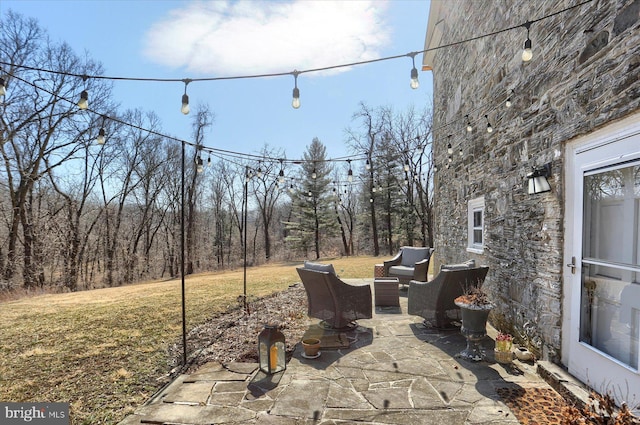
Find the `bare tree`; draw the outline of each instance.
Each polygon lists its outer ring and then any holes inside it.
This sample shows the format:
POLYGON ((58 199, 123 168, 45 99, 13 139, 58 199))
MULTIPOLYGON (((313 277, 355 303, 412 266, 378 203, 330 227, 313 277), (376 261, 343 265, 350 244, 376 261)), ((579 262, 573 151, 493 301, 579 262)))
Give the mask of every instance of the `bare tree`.
POLYGON ((80 113, 73 99, 83 90, 91 91, 96 98, 95 107, 99 108, 109 97, 109 87, 100 81, 84 81, 70 74, 77 73, 97 75, 101 73, 100 65, 86 58, 82 60, 75 55, 67 44, 56 44, 49 41, 35 22, 9 11, 6 19, 0 20, 0 58, 12 64, 4 77, 8 90, 0 117, 0 153, 3 158, 4 174, 12 207, 12 215, 10 219, 4 276, 8 280, 12 278, 17 267, 16 261, 18 234, 21 229, 23 286, 28 287, 43 286, 44 276, 41 248, 36 227, 37 220, 34 214, 35 188, 38 181, 56 168, 63 166, 76 154, 89 130, 85 113, 80 113), (25 67, 34 64, 60 73, 48 73, 25 67))

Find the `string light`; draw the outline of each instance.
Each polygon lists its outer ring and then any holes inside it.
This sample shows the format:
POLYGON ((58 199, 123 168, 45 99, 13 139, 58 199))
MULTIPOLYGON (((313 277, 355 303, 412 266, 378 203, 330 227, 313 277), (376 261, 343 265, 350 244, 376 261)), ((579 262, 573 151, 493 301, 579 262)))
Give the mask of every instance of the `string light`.
POLYGON ((317 174, 315 164, 315 160, 314 162, 314 166, 311 176, 311 178, 315 180, 317 178, 317 174))
POLYGON ((294 81, 294 86, 293 93, 292 106, 295 110, 296 109, 300 108, 300 94, 299 90, 297 86, 297 79, 300 72, 296 70, 293 71, 294 81))
POLYGON ((418 71, 415 65, 415 57, 417 53, 418 52, 412 52, 407 55, 411 57, 413 66, 411 70, 410 88, 414 89, 419 89, 418 71))
POLYGON ((199 173, 203 172, 204 168, 203 165, 203 161, 200 155, 198 155, 196 159, 196 169, 197 173, 199 173))
POLYGON ((284 160, 280 159, 280 169, 278 177, 278 181, 281 183, 283 183, 285 179, 284 171, 283 166, 283 161, 284 160))
POLYGON ((505 104, 506 108, 511 108, 512 104, 511 95, 513 92, 513 90, 511 90, 506 100, 505 104))
POLYGON ((105 143, 105 130, 104 128, 100 128, 98 136, 96 140, 97 144, 100 145, 104 145, 105 143))
POLYGON ((209 154, 207 162, 207 167, 210 167, 211 165, 211 157, 209 154))
POLYGON ((465 116, 467 120, 466 131, 468 132, 472 132, 473 128, 468 114, 465 116))
POLYGON ((527 29, 527 38, 524 44, 524 48, 522 52, 522 61, 525 62, 529 62, 533 57, 532 47, 532 43, 530 37, 530 33, 529 33, 531 22, 527 20, 526 24, 521 25, 527 29))
POLYGON ((405 162, 404 167, 404 171, 407 172, 409 171, 410 167, 409 161, 408 158, 405 162))
POLYGON ((4 78, 1 78, 0 76, 0 96, 5 96, 6 94, 6 84, 4 78))
POLYGON ((183 81, 185 85, 184 90, 184 94, 182 95, 181 106, 181 112, 185 115, 189 114, 190 112, 189 101, 189 97, 187 94, 187 88, 188 84, 192 81, 189 79, 185 79, 181 81, 183 81))
POLYGON ((448 137, 449 141, 447 147, 447 152, 450 156, 453 152, 453 148, 451 143, 450 140, 452 136, 450 134, 448 137))
POLYGON ((367 171, 371 169, 371 165, 369 159, 367 159, 365 164, 365 168, 367 171))
POLYGON ((459 152, 459 156, 463 156, 463 151, 462 147, 460 147, 459 152))
POLYGON ((351 167, 351 161, 350 159, 346 161, 349 163, 348 176, 347 178, 349 182, 352 182, 353 180, 353 171, 351 167))
POLYGON ((87 90, 83 90, 81 93, 80 98, 77 105, 80 110, 86 110, 88 107, 88 94, 87 90))
POLYGON ((490 122, 489 121, 488 115, 485 115, 485 117, 487 120, 487 131, 488 133, 492 133, 493 132, 493 128, 490 122))
POLYGON ((88 93, 86 89, 86 82, 88 78, 88 76, 83 74, 82 79, 85 84, 85 89, 81 92, 80 99, 77 104, 77 105, 80 110, 86 110, 88 107, 88 93))
MULTIPOLYGON (((446 48, 489 37, 523 27, 527 28, 527 41, 525 41, 525 49, 528 48, 532 59, 530 32, 530 25, 580 7, 589 3, 594 0, 587 0, 582 2, 531 21, 525 23, 467 39, 458 41, 417 52, 345 64, 336 65, 299 71, 295 70, 293 74, 295 78, 295 88, 297 88, 297 77, 300 73, 317 72, 340 68, 366 64, 411 56, 415 67, 415 54, 446 48)), ((183 98, 187 100, 186 104, 188 108, 187 83, 193 81, 210 81, 236 79, 257 78, 291 75, 291 72, 287 72, 268 74, 235 76, 229 77, 213 77, 194 79, 181 79, 137 78, 98 76, 90 76, 58 71, 55 71, 7 63, 0 60, 0 65, 6 65, 26 69, 76 77, 82 77, 85 82, 87 78, 97 79, 139 81, 172 82, 181 81, 185 83, 185 92, 183 98)), ((147 129, 113 118, 117 122, 154 134, 192 145, 191 143, 147 129)), ((84 109, 88 108, 88 93, 86 89, 81 93, 81 103, 87 105, 84 109)), ((471 122, 467 114, 467 131, 472 131, 471 122)), ((5 84, 0 84, 0 94, 4 94, 6 90, 5 84)), ((492 132, 491 124, 488 122, 487 132, 492 132)), ((225 152, 230 152, 217 149, 214 151, 225 152)), ((7 83, 3 77, 0 82, 7 83)), ((299 102, 299 89, 298 91, 298 104, 299 102)), ((34 85, 37 89, 43 89, 34 85)), ((247 156, 247 154, 237 154, 247 156)), ((29 83, 25 80, 20 80, 29 83)))

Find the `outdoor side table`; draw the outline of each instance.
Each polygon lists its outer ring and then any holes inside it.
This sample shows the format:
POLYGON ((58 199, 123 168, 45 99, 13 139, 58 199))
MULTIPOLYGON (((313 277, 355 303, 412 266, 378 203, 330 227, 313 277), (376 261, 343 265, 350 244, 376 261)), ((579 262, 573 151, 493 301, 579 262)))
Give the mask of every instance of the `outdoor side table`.
POLYGON ((379 278, 384 277, 384 265, 382 264, 375 264, 374 267, 374 278, 379 278))
POLYGON ((400 306, 399 299, 399 279, 396 277, 385 277, 383 278, 374 278, 375 306, 400 306))

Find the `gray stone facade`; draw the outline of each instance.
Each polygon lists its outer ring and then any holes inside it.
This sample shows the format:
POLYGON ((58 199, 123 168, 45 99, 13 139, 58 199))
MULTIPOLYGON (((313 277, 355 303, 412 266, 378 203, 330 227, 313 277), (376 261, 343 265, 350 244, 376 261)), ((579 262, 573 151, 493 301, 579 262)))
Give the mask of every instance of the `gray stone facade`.
POLYGON ((485 286, 497 305, 491 320, 496 327, 527 339, 540 358, 559 362, 561 344, 564 211, 564 143, 638 111, 640 103, 640 0, 595 0, 570 11, 537 21, 560 10, 580 4, 581 0, 448 0, 441 5, 440 46, 514 27, 505 32, 437 50, 427 64, 433 68, 434 92, 434 154, 438 170, 435 177, 436 265, 472 258, 491 267, 485 286), (485 199, 484 253, 467 252, 467 202, 481 196, 485 199), (550 192, 533 195, 527 194, 526 173, 551 162, 550 192), (533 48, 533 59, 525 64, 520 57, 528 31, 519 25, 531 20, 530 32, 533 48), (447 146, 450 141, 453 148, 452 162, 448 160, 447 146), (467 114, 473 125, 473 132, 466 132, 467 114), (494 130, 488 134, 486 115, 494 130), (506 109, 505 102, 510 96, 513 105, 506 109))

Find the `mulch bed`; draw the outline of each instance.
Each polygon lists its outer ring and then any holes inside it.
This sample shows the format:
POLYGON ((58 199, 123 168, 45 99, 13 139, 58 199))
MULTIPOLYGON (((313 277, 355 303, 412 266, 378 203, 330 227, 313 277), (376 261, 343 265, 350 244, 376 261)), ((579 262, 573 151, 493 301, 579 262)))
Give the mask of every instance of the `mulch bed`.
POLYGON ((496 390, 505 403, 513 412, 522 425, 558 425, 562 424, 562 408, 568 406, 565 400, 553 389, 535 388, 523 388, 499 388, 496 390))
POLYGON ((214 317, 195 327, 187 335, 188 359, 188 368, 182 370, 182 341, 169 346, 169 366, 173 372, 192 373, 204 364, 214 361, 220 363, 239 362, 257 362, 257 336, 266 324, 277 324, 285 336, 288 356, 291 356, 296 344, 301 340, 309 325, 307 314, 307 299, 304 287, 300 284, 294 284, 286 290, 260 299, 250 300, 245 311, 243 300, 239 298, 237 307, 214 317))

